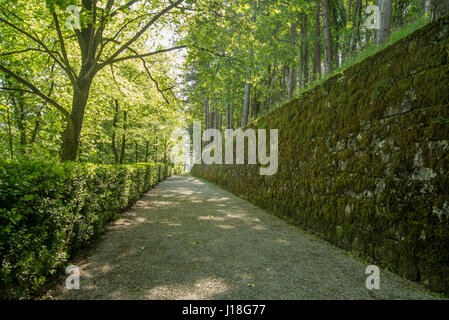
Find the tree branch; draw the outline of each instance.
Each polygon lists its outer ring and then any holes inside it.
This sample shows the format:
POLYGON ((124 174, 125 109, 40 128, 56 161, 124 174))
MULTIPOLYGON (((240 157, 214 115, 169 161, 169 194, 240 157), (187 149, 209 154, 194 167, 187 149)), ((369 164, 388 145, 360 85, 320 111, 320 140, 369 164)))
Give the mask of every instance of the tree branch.
MULTIPOLYGON (((123 57, 110 61, 105 61, 104 63, 100 64, 100 68, 104 67, 106 65, 124 61, 132 59, 149 57, 150 56, 165 52, 168 52, 176 50, 185 48, 187 46, 183 45, 182 46, 178 46, 166 49, 162 49, 152 52, 141 54, 137 54, 130 56, 123 57)), ((127 48, 125 49, 129 49, 131 48, 127 48)))
POLYGON ((125 9, 126 8, 128 8, 135 3, 141 0, 132 0, 130 1, 125 4, 121 6, 110 14, 110 16, 111 18, 115 16, 118 12, 125 9))
POLYGON ((133 23, 142 18, 148 16, 148 14, 144 14, 139 16, 134 19, 127 22, 121 27, 120 28, 113 37, 114 38, 109 38, 103 43, 102 43, 99 51, 97 55, 96 59, 99 60, 103 51, 105 47, 109 42, 113 42, 117 43, 115 40, 118 36, 129 24, 133 23))
POLYGON ((73 70, 70 65, 68 58, 64 40, 62 34, 60 27, 59 21, 56 13, 54 9, 53 8, 52 13, 59 40, 61 44, 61 50, 65 64, 67 69, 67 73, 72 83, 75 84, 76 82, 75 78, 75 74, 73 70))
POLYGON ((44 99, 44 100, 55 107, 63 114, 67 121, 71 121, 71 117, 68 111, 66 110, 60 105, 55 101, 42 92, 37 88, 33 85, 19 76, 2 65, 0 65, 0 71, 2 71, 15 79, 20 83, 24 85, 30 89, 32 93, 33 93, 44 99))
MULTIPOLYGON (((162 10, 158 13, 142 28, 127 42, 122 46, 110 57, 102 64, 100 69, 105 66, 111 63, 113 63, 114 59, 119 55, 138 39, 148 28, 152 25, 162 16, 178 5, 182 3, 184 0, 179 0, 162 10)), ((138 2, 134 0, 131 1, 127 4, 131 3, 138 2)))
POLYGON ((27 93, 33 93, 32 91, 18 88, 12 88, 4 87, 0 87, 0 90, 5 91, 17 91, 27 93))
POLYGON ((45 52, 47 51, 36 48, 29 48, 27 49, 26 49, 14 51, 2 53, 0 53, 0 57, 2 56, 6 56, 11 55, 23 53, 31 51, 45 52))
POLYGON ((70 73, 69 72, 64 65, 48 48, 45 44, 36 37, 18 27, 13 24, 2 18, 0 18, 0 22, 2 22, 13 28, 26 36, 37 43, 44 48, 45 51, 52 59, 56 61, 66 73, 70 73))

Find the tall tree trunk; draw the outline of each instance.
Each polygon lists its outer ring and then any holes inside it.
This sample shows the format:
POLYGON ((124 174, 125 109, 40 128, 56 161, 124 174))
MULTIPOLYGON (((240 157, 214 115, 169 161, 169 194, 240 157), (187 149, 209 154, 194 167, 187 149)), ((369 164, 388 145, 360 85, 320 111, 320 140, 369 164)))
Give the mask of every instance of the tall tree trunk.
POLYGON ((149 149, 149 140, 147 140, 146 143, 145 159, 145 163, 148 163, 149 149))
POLYGON ((425 14, 430 14, 431 12, 431 0, 426 0, 425 5, 425 14))
POLYGON ((82 128, 85 109, 88 99, 89 93, 93 78, 87 78, 89 79, 80 80, 77 87, 75 86, 73 95, 71 115, 67 122, 63 137, 63 141, 61 149, 61 161, 75 161, 78 153, 80 140, 80 135, 82 128))
POLYGON ((231 119, 230 108, 230 103, 229 100, 226 104, 226 120, 225 125, 226 129, 231 129, 231 121, 230 117, 231 119))
POLYGON ((431 21, 435 21, 434 20, 439 18, 443 15, 449 12, 449 0, 431 0, 430 11, 431 9, 431 21))
POLYGON ((10 112, 8 108, 7 111, 7 115, 8 131, 9 145, 10 151, 10 155, 11 159, 14 159, 13 139, 12 135, 11 124, 10 112))
POLYGON ((23 95, 24 94, 20 93, 17 99, 17 101, 14 97, 13 100, 14 105, 17 115, 16 117, 17 121, 17 127, 19 131, 20 154, 22 155, 26 153, 26 144, 27 144, 26 140, 25 115, 25 109, 23 95))
POLYGON ((124 114, 124 116, 123 131, 121 147, 120 158, 119 160, 120 164, 123 164, 125 152, 126 146, 126 139, 127 121, 127 112, 125 109, 124 114))
POLYGON ((167 164, 167 140, 164 136, 164 163, 167 164))
POLYGON ((314 38, 315 36, 314 45, 314 56, 313 67, 312 71, 314 75, 314 79, 316 80, 320 78, 321 76, 321 33, 320 28, 321 30, 320 21, 321 11, 319 2, 316 5, 315 22, 315 26, 314 38))
MULTIPOLYGON (((210 113, 210 128, 215 129, 216 127, 216 122, 215 124, 216 116, 214 111, 213 111, 211 112, 210 113)), ((214 110, 213 108, 212 110, 214 110)))
POLYGON ((271 103, 272 105, 273 94, 272 90, 273 74, 272 69, 273 69, 271 64, 269 64, 267 68, 268 78, 268 97, 266 103, 265 112, 268 113, 270 108, 271 103))
POLYGON ((254 91, 254 117, 257 119, 258 116, 260 111, 260 102, 258 98, 258 92, 256 88, 254 91))
POLYGON ((351 0, 348 0, 348 7, 347 18, 347 22, 351 21, 350 20, 351 14, 351 0))
MULTIPOLYGON (((251 84, 251 69, 249 65, 247 67, 245 84, 244 99, 244 103, 243 107, 242 116, 241 126, 242 128, 247 125, 248 120, 249 106, 250 102, 251 84)), ((248 53, 249 60, 251 60, 253 49, 251 46, 248 53)))
POLYGON ((361 20, 362 4, 362 0, 357 0, 354 14, 353 25, 353 29, 355 29, 355 35, 352 39, 352 45, 351 52, 353 52, 356 50, 357 46, 360 42, 360 28, 361 20))
MULTIPOLYGON (((295 83, 295 81, 294 62, 292 61, 289 66, 288 83, 288 100, 292 99, 295 83)), ((295 51, 294 46, 295 48, 296 38, 296 27, 295 23, 291 23, 290 30, 290 44, 292 47, 292 53, 296 52, 295 51)))
POLYGON ((329 0, 322 0, 323 14, 323 30, 325 54, 325 73, 327 74, 331 72, 332 72, 332 38, 330 24, 330 19, 329 0))
MULTIPOLYGON (((332 42, 334 46, 332 49, 333 58, 332 59, 333 62, 335 67, 338 68, 339 66, 339 59, 338 55, 339 47, 339 30, 337 29, 335 33, 335 41, 332 42)), ((331 2, 330 5, 330 16, 331 14, 330 22, 331 20, 330 26, 334 25, 336 29, 338 26, 337 20, 336 5, 331 2)))
POLYGON ((207 97, 204 104, 204 108, 205 126, 205 130, 209 129, 210 128, 209 115, 209 97, 207 97))
POLYGON ((155 153, 154 160, 155 158, 155 163, 158 163, 159 158, 158 157, 158 142, 157 131, 156 129, 155 136, 155 153))
POLYGON ((112 142, 112 148, 114 156, 115 164, 118 164, 119 162, 119 158, 118 149, 116 145, 116 135, 118 116, 119 108, 119 104, 117 99, 115 99, 115 109, 113 121, 113 125, 112 142))
POLYGON ((309 79, 309 63, 308 65, 309 57, 309 49, 307 37, 308 29, 308 21, 307 14, 305 13, 301 16, 303 17, 302 21, 301 34, 301 59, 302 81, 302 86, 305 87, 308 85, 309 79))
POLYGON ((229 121, 230 121, 229 125, 229 129, 233 129, 234 128, 233 119, 233 102, 231 99, 230 108, 230 116, 229 121))
POLYGON ((40 128, 40 124, 42 115, 42 110, 39 110, 37 115, 36 120, 32 134, 30 142, 30 147, 31 149, 33 145, 36 141, 38 133, 40 128))
POLYGON ((380 16, 380 28, 379 33, 378 44, 380 44, 384 43, 389 36, 390 34, 391 19, 392 11, 392 0, 383 0, 381 1, 380 16))

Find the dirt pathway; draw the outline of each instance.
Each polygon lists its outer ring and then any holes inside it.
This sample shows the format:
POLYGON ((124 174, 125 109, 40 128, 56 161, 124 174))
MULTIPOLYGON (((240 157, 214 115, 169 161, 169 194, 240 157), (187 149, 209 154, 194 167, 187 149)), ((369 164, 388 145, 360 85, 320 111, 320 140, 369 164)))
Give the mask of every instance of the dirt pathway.
POLYGON ((86 259, 75 262, 81 270, 80 290, 67 290, 62 285, 51 294, 56 299, 432 299, 421 286, 382 270, 380 288, 371 295, 365 287, 365 263, 351 257, 341 250, 314 236, 307 234, 245 201, 213 185, 189 176, 175 176, 160 184, 146 195, 126 214, 109 228, 91 255, 86 259))

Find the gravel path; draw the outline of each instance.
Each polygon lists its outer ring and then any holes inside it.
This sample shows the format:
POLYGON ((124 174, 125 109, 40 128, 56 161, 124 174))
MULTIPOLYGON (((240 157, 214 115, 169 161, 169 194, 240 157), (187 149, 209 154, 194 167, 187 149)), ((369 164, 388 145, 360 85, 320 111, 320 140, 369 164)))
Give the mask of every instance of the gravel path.
POLYGON ((74 262, 81 268, 80 290, 67 290, 61 285, 49 294, 56 299, 433 299, 420 285, 381 270, 380 289, 369 293, 365 286, 367 264, 350 256, 345 252, 314 236, 310 235, 216 186, 187 175, 171 177, 157 186, 147 194, 125 215, 111 226, 88 257, 74 262))

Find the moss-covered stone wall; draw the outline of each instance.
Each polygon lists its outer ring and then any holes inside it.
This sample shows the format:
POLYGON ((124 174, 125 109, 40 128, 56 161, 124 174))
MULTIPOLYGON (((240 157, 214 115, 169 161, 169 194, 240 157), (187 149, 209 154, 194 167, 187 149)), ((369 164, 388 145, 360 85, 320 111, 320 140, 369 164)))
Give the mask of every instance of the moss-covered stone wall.
POLYGON ((445 16, 361 62, 351 67, 251 124, 249 128, 279 129, 279 170, 274 176, 260 176, 258 165, 195 165, 192 174, 219 184, 233 193, 276 215, 316 233, 338 246, 352 251, 355 255, 367 258, 409 279, 421 282, 436 292, 449 292, 449 48, 449 17, 445 16))

